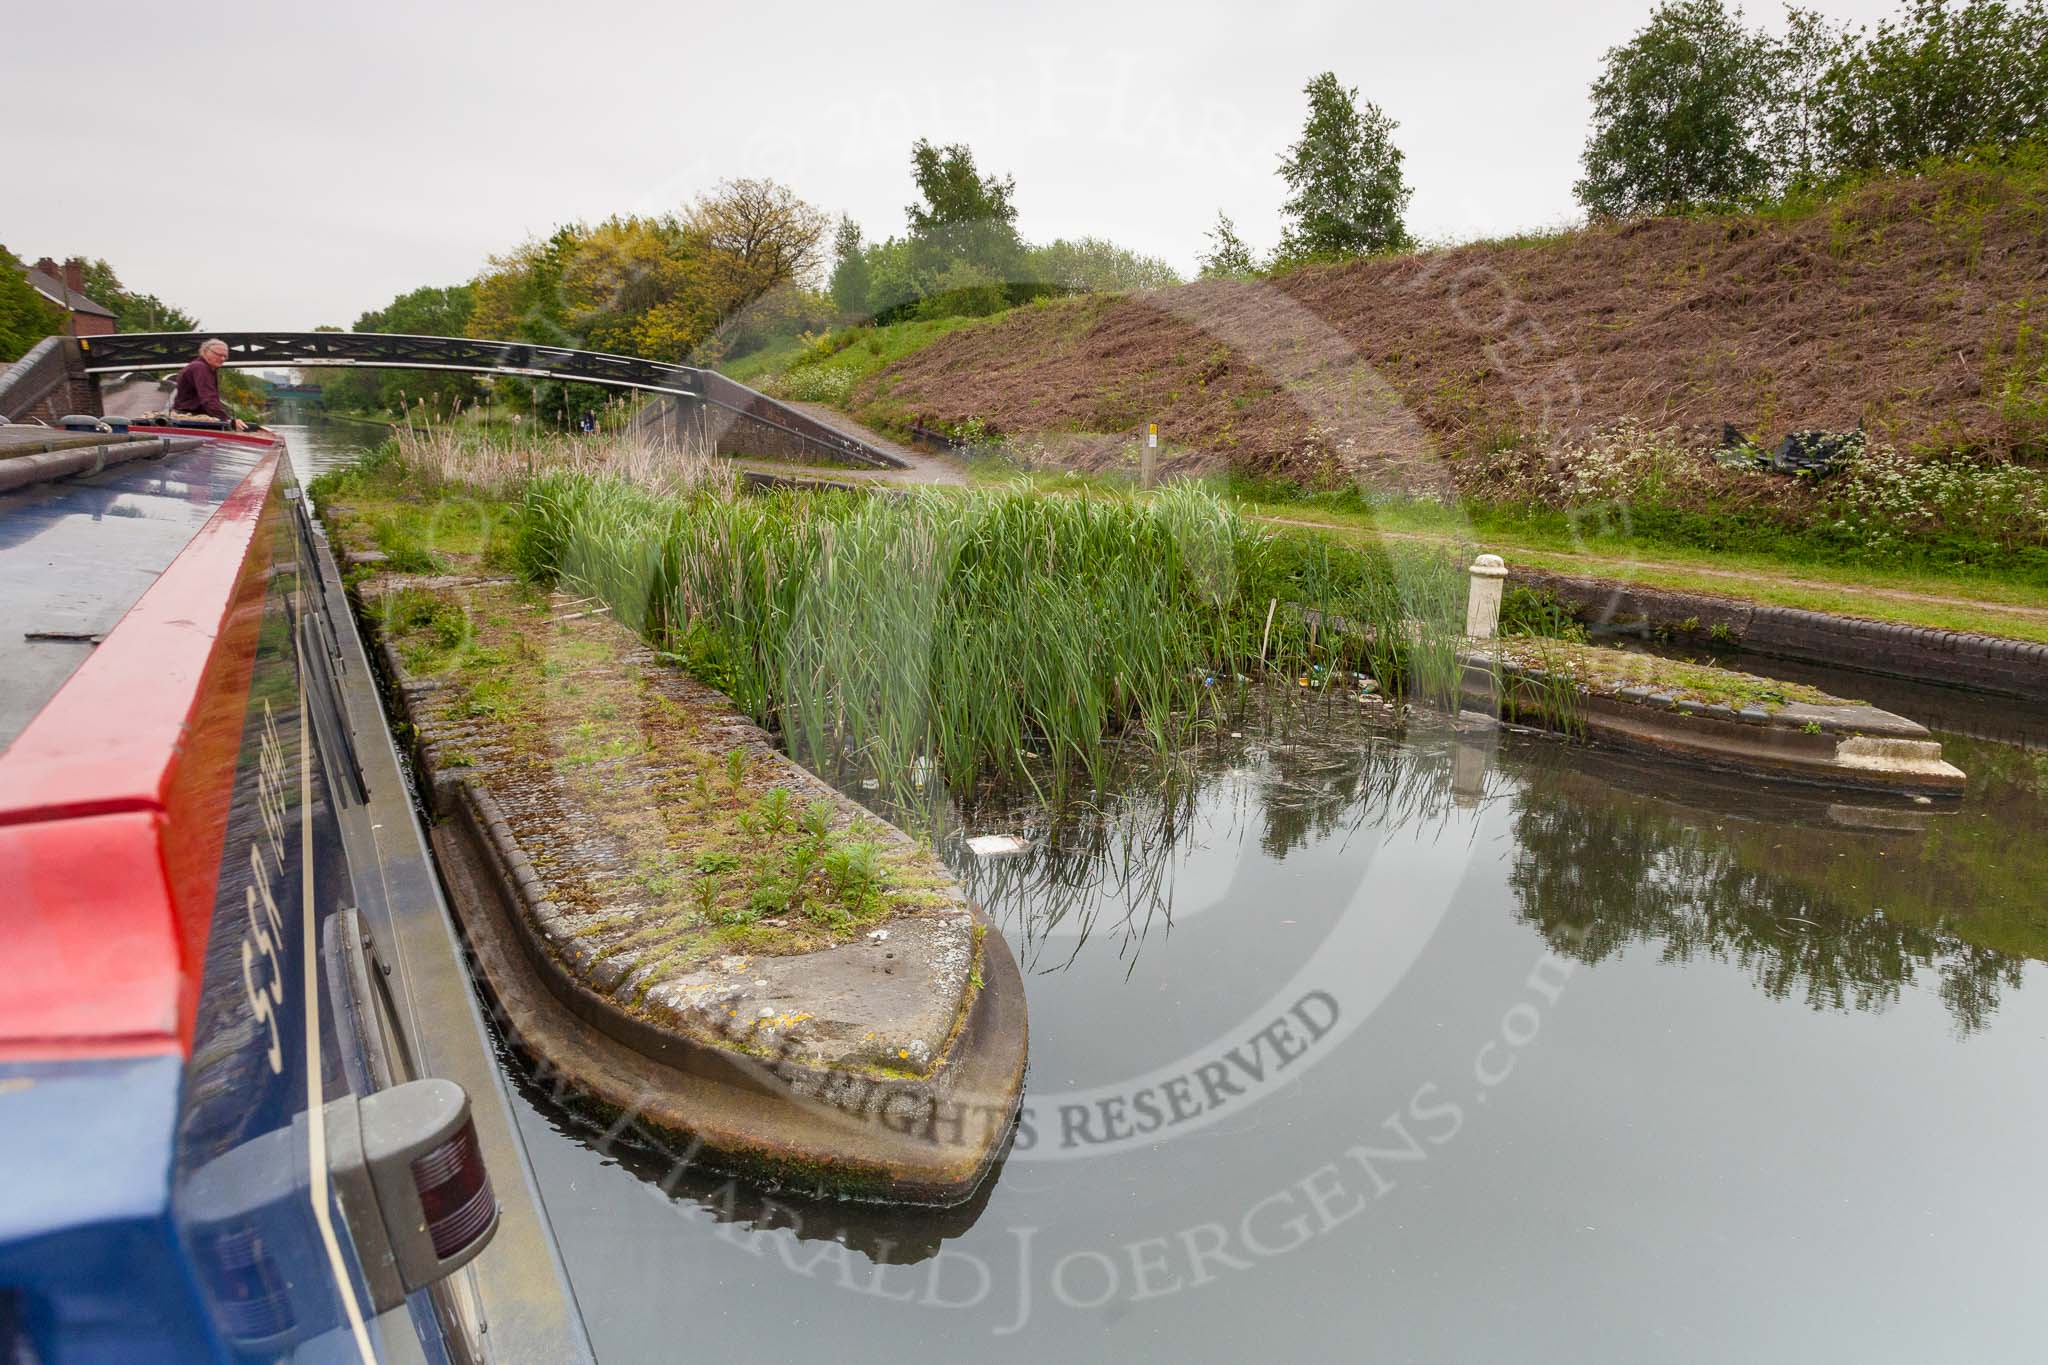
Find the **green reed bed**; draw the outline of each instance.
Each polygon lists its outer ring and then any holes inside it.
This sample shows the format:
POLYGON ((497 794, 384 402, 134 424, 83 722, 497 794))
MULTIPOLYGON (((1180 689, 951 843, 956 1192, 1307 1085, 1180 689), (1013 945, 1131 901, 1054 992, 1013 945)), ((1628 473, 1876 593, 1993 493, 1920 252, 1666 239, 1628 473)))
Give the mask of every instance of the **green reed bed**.
POLYGON ((1241 681, 1273 668, 1317 686, 1352 686, 1353 673, 1369 673, 1387 692, 1449 698, 1455 686, 1466 577, 1456 561, 1433 550, 1361 550, 1252 525, 1216 496, 1188 487, 1139 496, 1050 496, 1021 489, 913 491, 899 496, 805 492, 737 496, 714 490, 656 495, 611 478, 566 472, 536 479, 525 492, 519 551, 527 572, 603 598, 617 616, 781 733, 796 759, 831 776, 874 775, 891 797, 906 798, 929 771, 957 789, 983 779, 1027 776, 1032 757, 1099 782, 1118 745, 1138 739, 1171 751, 1226 714, 1241 681))

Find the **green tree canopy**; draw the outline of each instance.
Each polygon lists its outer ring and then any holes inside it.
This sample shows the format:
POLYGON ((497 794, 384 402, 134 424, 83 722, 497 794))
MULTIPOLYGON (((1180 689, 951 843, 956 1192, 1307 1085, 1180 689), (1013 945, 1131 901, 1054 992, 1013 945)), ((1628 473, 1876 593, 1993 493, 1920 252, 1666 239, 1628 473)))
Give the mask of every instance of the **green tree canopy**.
POLYGON ((1058 240, 1026 249, 1025 271, 1028 279, 1069 292, 1114 292, 1164 287, 1182 282, 1179 276, 1168 263, 1094 236, 1058 240))
MULTIPOLYGON (((443 414, 480 400, 484 390, 477 376, 459 372, 427 370, 329 370, 321 379, 324 406, 339 410, 394 411, 423 402, 443 414)), ((423 286, 395 298, 383 308, 367 311, 355 319, 354 332, 464 337, 475 306, 475 287, 467 283, 448 286, 423 286)))
POLYGON ((834 261, 829 288, 834 303, 843 315, 858 316, 868 309, 871 274, 860 227, 850 216, 842 215, 835 230, 832 249, 834 261))
POLYGON ((1704 205, 1738 202, 1765 189, 1772 179, 1770 162, 1759 144, 1766 111, 1770 106, 1772 51, 1766 39, 1743 28, 1740 11, 1729 11, 1719 0, 1667 0, 1629 42, 1610 49, 1592 89, 1593 128, 1583 154, 1584 175, 1574 186, 1579 201, 1597 218, 1672 212, 1704 205))
POLYGON ((122 332, 177 332, 198 330, 199 323, 193 316, 153 295, 131 291, 123 285, 112 266, 102 258, 85 262, 83 270, 83 292, 115 314, 116 330, 122 332))
POLYGON ((1391 139, 1398 125, 1373 103, 1357 104, 1357 90, 1342 87, 1333 72, 1323 72, 1303 87, 1310 106, 1301 137, 1282 159, 1280 173, 1290 189, 1279 255, 1291 260, 1354 255, 1402 249, 1411 243, 1403 219, 1411 193, 1402 176, 1403 155, 1391 139))
POLYGON ((1021 276, 1024 248, 1015 226, 1014 178, 980 174, 969 147, 959 143, 940 147, 920 138, 912 147, 912 173, 921 201, 907 206, 911 267, 927 294, 958 286, 968 278, 994 283, 1016 280, 1021 276))
POLYGON ((1760 149, 1770 165, 1772 188, 1779 192, 1810 189, 1824 182, 1840 168, 1826 128, 1832 103, 1830 76, 1854 49, 1855 39, 1846 27, 1815 12, 1787 5, 1785 37, 1766 40, 1767 78, 1771 88, 1759 127, 1760 149))
POLYGON ((1199 256, 1200 275, 1204 278, 1248 276, 1256 271, 1257 263, 1251 250, 1238 234, 1231 219, 1219 210, 1216 225, 1205 234, 1211 244, 1210 248, 1199 256))
POLYGON ((10 253, 0 249, 0 364, 17 360, 43 338, 58 333, 64 324, 65 314, 42 297, 26 280, 21 262, 10 253))
POLYGON ((1828 74, 1827 136, 1836 161, 1850 170, 1906 169, 1932 156, 1958 156, 1983 146, 2007 147, 2048 132, 2048 6, 2041 0, 1963 0, 1913 0, 1901 20, 1881 22, 1867 41, 1849 46, 1828 74))

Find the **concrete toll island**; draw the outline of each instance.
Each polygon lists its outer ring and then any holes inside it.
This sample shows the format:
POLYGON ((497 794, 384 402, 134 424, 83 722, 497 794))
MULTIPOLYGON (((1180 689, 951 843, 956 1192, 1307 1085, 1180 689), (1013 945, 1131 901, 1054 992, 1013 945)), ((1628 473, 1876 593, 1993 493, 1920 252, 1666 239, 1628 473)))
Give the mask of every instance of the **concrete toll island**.
POLYGON ((1498 636, 1496 629, 1506 569, 1499 555, 1483 554, 1472 565, 1461 691, 1467 705, 1606 744, 1712 768, 1738 771, 1774 780, 1927 799, 1959 797, 1967 776, 1943 758, 1941 744, 1917 721, 1815 688, 1720 667, 1566 639, 1498 636))
POLYGON ((1022 1092, 1027 1035, 1022 981, 1009 950, 930 852, 793 763, 721 693, 683 676, 593 603, 490 575, 481 557, 444 546, 431 567, 482 572, 404 573, 372 545, 376 518, 342 500, 323 508, 413 747, 443 878, 507 1037, 601 1126, 631 1121, 677 1136, 703 1164, 806 1193, 942 1206, 968 1200, 1005 1151, 1022 1092))

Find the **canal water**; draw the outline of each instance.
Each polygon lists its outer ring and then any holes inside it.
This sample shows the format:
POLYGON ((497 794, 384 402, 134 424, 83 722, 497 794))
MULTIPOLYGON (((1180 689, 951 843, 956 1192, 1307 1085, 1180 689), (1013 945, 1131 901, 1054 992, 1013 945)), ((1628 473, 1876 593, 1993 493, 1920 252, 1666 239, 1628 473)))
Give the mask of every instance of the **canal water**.
POLYGON ((296 473, 302 485, 331 469, 346 465, 372 450, 388 437, 389 429, 385 423, 342 419, 328 419, 301 425, 275 425, 270 428, 284 438, 296 473))
POLYGON ((529 1091, 522 1123, 580 1303, 603 1359, 878 1360, 963 1355, 979 1360, 2038 1360, 2048 1186, 2036 1177, 2048 1112, 2047 752, 2002 710, 2001 742, 1947 737, 1973 784, 1960 810, 1769 791, 1509 732, 1401 727, 1354 701, 1292 706, 1203 755, 1197 776, 1164 791, 1155 782, 1056 822, 1025 808, 966 811, 969 830, 1024 835, 1033 849, 1011 860, 952 859, 1025 965, 1032 1029, 1026 1120, 1004 1165, 972 1206, 927 1214, 780 1198, 705 1174, 630 1131, 594 1132, 529 1091))
MULTIPOLYGON (((1356 699, 1293 698, 1215 741, 1170 782, 1155 774, 1058 819, 1029 804, 967 808, 942 851, 997 922, 1024 967, 1032 1034, 1025 1118, 1007 1158, 972 1204, 950 1211, 895 1210, 784 1197, 701 1170, 628 1124, 601 1131, 553 1106, 510 1059, 520 1124, 575 1293, 601 1360, 974 1361, 2038 1361, 2048 1257, 2048 1186, 2038 1175, 2048 1108, 2048 717, 1870 678, 1813 678, 1933 723, 1971 785, 1956 809, 1768 788, 1515 732, 1401 718, 1356 699), (1022 835, 1026 854, 982 861, 959 835, 1022 835)), ((304 478, 374 442, 372 427, 289 432, 304 478)))

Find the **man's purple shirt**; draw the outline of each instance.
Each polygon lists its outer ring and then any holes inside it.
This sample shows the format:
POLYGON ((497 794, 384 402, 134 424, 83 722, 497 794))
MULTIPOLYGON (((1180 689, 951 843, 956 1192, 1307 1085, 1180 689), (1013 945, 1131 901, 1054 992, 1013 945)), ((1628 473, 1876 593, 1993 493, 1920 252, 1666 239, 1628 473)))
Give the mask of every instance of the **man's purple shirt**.
POLYGON ((205 360, 195 358, 180 371, 175 384, 172 407, 175 413, 203 413, 224 421, 230 419, 230 414, 220 400, 216 372, 205 360))

